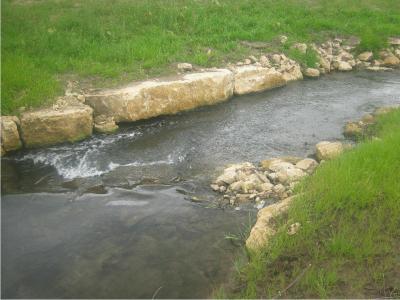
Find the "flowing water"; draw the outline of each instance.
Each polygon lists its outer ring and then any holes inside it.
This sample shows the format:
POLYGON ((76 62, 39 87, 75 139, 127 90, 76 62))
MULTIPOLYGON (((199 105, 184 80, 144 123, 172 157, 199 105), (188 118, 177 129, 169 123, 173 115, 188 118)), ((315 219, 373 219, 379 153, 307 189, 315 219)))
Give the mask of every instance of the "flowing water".
POLYGON ((313 153, 314 146, 318 141, 342 139, 342 126, 346 121, 355 119, 379 106, 400 103, 400 72, 332 74, 317 80, 307 80, 290 84, 284 88, 253 95, 237 97, 228 102, 179 114, 121 126, 118 135, 96 135, 86 141, 43 149, 20 152, 2 159, 2 296, 9 298, 174 298, 206 297, 220 284, 228 280, 239 247, 224 237, 228 234, 239 234, 250 222, 252 210, 216 209, 213 201, 215 196, 208 188, 210 181, 226 163, 248 161, 253 162, 281 155, 307 156, 313 153))

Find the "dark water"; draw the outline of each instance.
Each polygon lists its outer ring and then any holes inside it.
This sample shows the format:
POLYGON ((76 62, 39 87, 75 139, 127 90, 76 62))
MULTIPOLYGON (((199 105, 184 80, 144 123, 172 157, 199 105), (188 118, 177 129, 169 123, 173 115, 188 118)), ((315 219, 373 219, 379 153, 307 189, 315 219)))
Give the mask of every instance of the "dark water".
POLYGON ((213 208, 213 195, 207 188, 214 174, 228 162, 255 161, 281 155, 311 155, 318 141, 340 139, 344 121, 355 119, 379 106, 400 103, 400 72, 370 73, 331 74, 320 79, 293 83, 284 88, 249 96, 238 97, 226 103, 189 112, 123 126, 117 135, 107 136, 98 135, 81 143, 19 153, 2 160, 2 293, 4 297, 73 298, 150 298, 156 293, 157 298, 208 297, 215 286, 227 279, 237 247, 224 237, 226 233, 238 233, 248 221, 249 212, 213 208), (195 195, 201 203, 189 201, 195 195))

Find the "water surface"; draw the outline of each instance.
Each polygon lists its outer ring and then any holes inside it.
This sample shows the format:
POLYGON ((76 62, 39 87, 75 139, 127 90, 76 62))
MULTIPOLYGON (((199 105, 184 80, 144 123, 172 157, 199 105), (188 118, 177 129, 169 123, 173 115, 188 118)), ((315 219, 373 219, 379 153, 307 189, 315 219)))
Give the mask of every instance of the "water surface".
POLYGON ((315 144, 320 141, 342 139, 342 127, 346 121, 355 119, 379 106, 400 103, 400 71, 380 73, 335 73, 316 80, 307 80, 290 84, 286 87, 258 94, 237 97, 228 102, 184 113, 121 126, 117 135, 98 135, 79 143, 17 153, 2 160, 2 291, 4 297, 73 298, 151 298, 155 293, 158 298, 208 297, 213 288, 229 278, 233 258, 238 248, 225 238, 226 233, 238 233, 248 222, 248 212, 214 208, 213 201, 215 195, 210 192, 208 185, 217 172, 227 163, 244 161, 257 162, 263 159, 283 155, 309 156, 313 153, 315 144))

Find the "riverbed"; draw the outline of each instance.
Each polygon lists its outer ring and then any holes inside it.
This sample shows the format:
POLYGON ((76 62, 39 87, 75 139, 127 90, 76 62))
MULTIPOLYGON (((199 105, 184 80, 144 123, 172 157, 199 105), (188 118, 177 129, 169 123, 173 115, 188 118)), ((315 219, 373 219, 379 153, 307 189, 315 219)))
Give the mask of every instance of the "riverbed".
POLYGON ((96 135, 83 142, 21 152, 2 158, 2 295, 7 298, 153 298, 205 298, 230 277, 234 259, 241 248, 225 237, 240 234, 249 226, 257 209, 218 208, 215 200, 217 195, 210 191, 209 183, 227 163, 248 161, 256 163, 263 159, 289 155, 305 157, 313 154, 315 144, 322 140, 341 140, 344 122, 358 118, 376 107, 400 103, 400 71, 375 73, 369 72, 333 73, 318 79, 291 83, 286 87, 262 93, 234 98, 228 102, 174 115, 123 125, 115 135, 96 135))

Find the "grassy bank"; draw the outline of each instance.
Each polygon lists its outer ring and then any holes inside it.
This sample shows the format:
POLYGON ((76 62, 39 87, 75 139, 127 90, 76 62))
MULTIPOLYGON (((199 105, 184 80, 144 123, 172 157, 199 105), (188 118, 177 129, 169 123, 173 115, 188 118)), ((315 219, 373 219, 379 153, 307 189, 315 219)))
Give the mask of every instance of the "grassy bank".
POLYGON ((400 297, 400 129, 400 109, 381 118, 372 131, 382 140, 367 140, 352 150, 347 152, 337 159, 324 164, 298 188, 298 192, 303 193, 301 197, 297 198, 286 216, 281 217, 278 232, 269 245, 259 253, 250 253, 249 262, 238 268, 236 288, 231 296, 248 298, 271 297, 294 298, 307 298, 328 297, 343 298, 400 297), (293 237, 287 234, 288 225, 295 222, 301 223, 300 229, 293 237))
POLYGON ((216 66, 241 58, 252 51, 240 42, 245 41, 272 41, 281 34, 287 35, 290 41, 316 41, 335 35, 357 35, 363 39, 362 48, 375 49, 383 46, 386 37, 400 34, 400 2, 396 0, 358 0, 349 2, 344 0, 276 0, 272 1, 242 0, 84 0, 3 0, 2 5, 2 83, 2 114, 14 113, 20 106, 31 107, 40 106, 61 93, 67 78, 79 79, 91 86, 97 86, 168 73, 175 62, 185 61, 202 66, 216 66))

